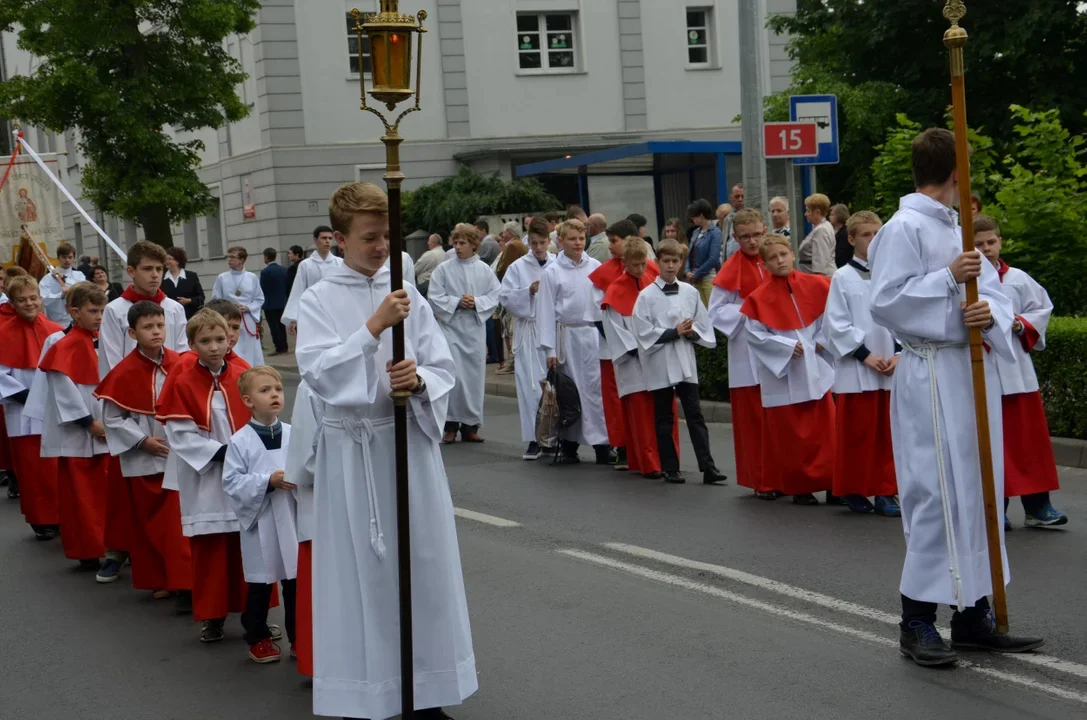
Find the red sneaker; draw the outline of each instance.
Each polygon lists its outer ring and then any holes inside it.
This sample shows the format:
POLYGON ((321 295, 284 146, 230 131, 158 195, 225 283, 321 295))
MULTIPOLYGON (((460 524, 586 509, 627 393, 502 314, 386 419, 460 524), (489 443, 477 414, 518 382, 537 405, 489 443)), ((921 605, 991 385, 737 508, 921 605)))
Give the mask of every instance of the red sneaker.
POLYGON ((249 647, 249 656, 254 662, 263 664, 281 661, 281 650, 279 646, 270 639, 266 639, 249 647))

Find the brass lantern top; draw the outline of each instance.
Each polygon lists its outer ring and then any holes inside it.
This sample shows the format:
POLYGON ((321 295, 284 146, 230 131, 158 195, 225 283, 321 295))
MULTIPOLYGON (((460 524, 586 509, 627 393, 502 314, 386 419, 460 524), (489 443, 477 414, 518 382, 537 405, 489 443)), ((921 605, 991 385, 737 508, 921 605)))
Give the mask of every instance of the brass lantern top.
POLYGON ((415 16, 399 13, 398 0, 381 0, 379 13, 365 14, 363 23, 359 22, 360 14, 357 9, 351 10, 359 40, 364 33, 370 41, 372 88, 369 94, 391 110, 399 103, 414 94, 418 95, 419 88, 411 89, 411 66, 412 34, 426 32, 421 25, 428 15, 424 9, 415 16))

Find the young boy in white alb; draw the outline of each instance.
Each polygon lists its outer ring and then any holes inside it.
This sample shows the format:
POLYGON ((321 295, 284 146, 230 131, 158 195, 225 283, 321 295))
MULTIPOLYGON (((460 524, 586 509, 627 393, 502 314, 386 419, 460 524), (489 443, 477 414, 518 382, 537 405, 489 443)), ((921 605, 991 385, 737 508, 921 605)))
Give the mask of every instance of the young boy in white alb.
POLYGON ((229 270, 218 275, 213 288, 212 299, 227 299, 237 304, 242 315, 241 333, 235 349, 236 354, 241 357, 252 367, 262 365, 264 361, 260 335, 261 313, 265 300, 258 276, 244 269, 248 254, 244 247, 237 246, 227 249, 229 270))
MULTIPOLYGON (((1045 411, 1030 353, 1045 350, 1045 336, 1053 305, 1045 289, 1022 270, 1010 267, 1000 256, 1002 241, 999 225, 993 218, 980 214, 974 217, 975 246, 997 270, 1003 292, 1011 300, 1014 317, 1012 331, 1016 342, 1012 343, 1014 363, 997 356, 997 372, 1000 378, 1004 437, 1004 505, 1006 511, 1010 497, 1020 497, 1025 513, 1026 527, 1055 527, 1067 524, 1067 517, 1051 505, 1050 492, 1059 490, 1059 481, 1045 411)), ((1012 526, 1005 512, 1005 529, 1010 530, 1012 526)))
POLYGON ((287 636, 293 647, 295 636, 295 595, 298 549, 295 486, 285 478, 287 446, 290 440, 291 426, 277 419, 284 406, 282 379, 279 372, 267 365, 248 369, 240 378, 239 387, 243 402, 252 414, 252 419, 231 437, 224 464, 223 486, 241 526, 241 553, 247 588, 246 608, 241 617, 251 660, 259 663, 278 662, 281 656, 280 647, 273 641, 267 621, 269 604, 277 583, 281 583, 287 636))

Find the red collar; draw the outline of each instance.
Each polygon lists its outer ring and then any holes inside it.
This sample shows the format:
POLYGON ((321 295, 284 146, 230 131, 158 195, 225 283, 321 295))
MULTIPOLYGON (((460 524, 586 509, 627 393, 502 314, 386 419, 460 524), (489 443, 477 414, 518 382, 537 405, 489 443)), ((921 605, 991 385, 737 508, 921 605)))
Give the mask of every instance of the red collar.
POLYGON ((67 376, 78 385, 86 385, 97 386, 99 382, 98 357, 95 342, 99 334, 91 332, 73 325, 64 337, 51 347, 39 365, 39 370, 58 372, 67 376))
POLYGON ((137 292, 133 285, 130 284, 120 296, 134 304, 141 301, 149 301, 161 306, 162 301, 167 297, 161 288, 152 296, 146 296, 137 292))
POLYGON ((31 369, 36 368, 41 357, 41 351, 45 341, 51 334, 62 330, 60 325, 48 319, 44 312, 40 312, 33 322, 27 322, 17 315, 13 305, 9 302, 0 306, 0 365, 15 369, 31 369))
POLYGON ((773 329, 780 331, 798 330, 811 325, 824 313, 830 286, 830 279, 820 275, 804 274, 794 270, 788 277, 773 276, 748 296, 741 308, 743 314, 773 329))
POLYGON ((630 317, 633 313, 634 305, 641 291, 654 281, 646 279, 647 273, 636 279, 632 276, 625 273, 610 284, 605 294, 602 304, 602 308, 610 307, 623 316, 630 317))
MULTIPOLYGON (((594 270, 589 276, 590 281, 600 290, 606 292, 609 286, 617 279, 625 274, 624 264, 621 258, 613 257, 594 270)), ((645 272, 642 277, 642 281, 646 284, 653 282, 659 274, 659 268, 654 261, 648 260, 645 272)))
POLYGON ((97 398, 110 401, 122 409, 144 415, 154 415, 156 399, 156 375, 160 370, 168 376, 178 365, 179 359, 177 352, 163 347, 163 355, 161 363, 157 363, 147 357, 137 348, 132 351, 108 373, 98 386, 94 394, 97 398))
POLYGON ((245 369, 241 364, 227 360, 219 374, 215 376, 205 367, 197 362, 192 362, 169 375, 156 405, 156 419, 163 424, 170 420, 190 420, 205 432, 212 432, 212 401, 217 380, 224 397, 232 435, 250 420, 250 412, 243 404, 237 382, 245 369))
POLYGON ((1003 282, 1006 274, 1010 270, 1010 266, 1000 257, 997 270, 1000 281, 1003 282))
POLYGON ((746 298, 768 279, 771 275, 765 268, 758 254, 749 256, 741 250, 733 254, 717 274, 712 284, 726 291, 738 292, 741 298, 746 298))

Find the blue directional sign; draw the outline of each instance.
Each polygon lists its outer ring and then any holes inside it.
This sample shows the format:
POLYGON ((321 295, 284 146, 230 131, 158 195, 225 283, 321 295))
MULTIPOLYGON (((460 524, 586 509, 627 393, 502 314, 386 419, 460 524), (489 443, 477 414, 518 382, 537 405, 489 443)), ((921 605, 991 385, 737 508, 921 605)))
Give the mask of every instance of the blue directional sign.
POLYGON ((794 165, 808 165, 837 164, 839 160, 839 142, 837 100, 836 95, 803 95, 799 96, 790 96, 790 121, 795 122, 815 122, 817 131, 818 155, 814 157, 793 159, 794 165))

